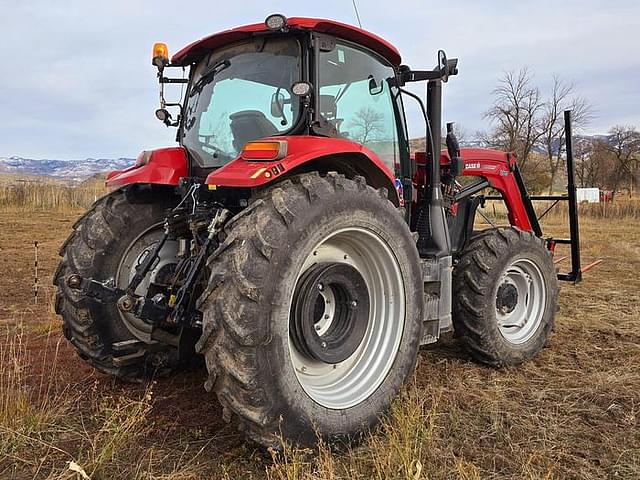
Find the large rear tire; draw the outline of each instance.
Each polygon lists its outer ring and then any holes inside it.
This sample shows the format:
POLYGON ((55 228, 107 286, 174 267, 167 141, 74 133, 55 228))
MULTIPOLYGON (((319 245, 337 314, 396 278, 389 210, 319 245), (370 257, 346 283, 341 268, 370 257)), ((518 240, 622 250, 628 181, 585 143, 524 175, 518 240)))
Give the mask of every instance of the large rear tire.
POLYGON ((360 177, 350 180, 338 175, 301 174, 270 189, 226 226, 226 239, 208 260, 211 273, 208 289, 201 298, 205 329, 196 349, 204 354, 210 375, 205 387, 215 391, 228 419, 235 417, 249 436, 266 446, 278 446, 278 435, 300 446, 314 443, 317 434, 330 441, 344 438, 357 439, 359 433, 377 422, 415 366, 421 333, 422 289, 419 258, 410 231, 383 189, 376 192, 360 177))
MULTIPOLYGON (((55 311, 63 317, 63 332, 82 358, 99 371, 131 381, 138 381, 155 376, 166 375, 179 365, 177 348, 154 340, 151 333, 151 327, 135 317, 121 313, 115 303, 101 302, 67 286, 66 279, 74 273, 122 288, 126 286, 137 264, 152 248, 162 231, 162 226, 168 207, 175 206, 176 198, 168 191, 143 191, 135 186, 114 191, 98 200, 73 226, 73 231, 60 249, 62 259, 54 276, 54 283, 57 287, 55 311)), ((172 245, 169 241, 161 252, 161 259, 151 274, 163 275, 171 267, 172 245)), ((167 334, 166 338, 177 343, 177 337, 167 334)), ((147 289, 148 278, 138 289, 147 289)))
POLYGON ((454 268, 453 275, 453 320, 455 332, 473 357, 478 361, 497 367, 516 365, 531 359, 544 347, 553 328, 557 305, 558 289, 556 273, 552 259, 542 240, 531 233, 508 227, 485 230, 473 237, 454 268))

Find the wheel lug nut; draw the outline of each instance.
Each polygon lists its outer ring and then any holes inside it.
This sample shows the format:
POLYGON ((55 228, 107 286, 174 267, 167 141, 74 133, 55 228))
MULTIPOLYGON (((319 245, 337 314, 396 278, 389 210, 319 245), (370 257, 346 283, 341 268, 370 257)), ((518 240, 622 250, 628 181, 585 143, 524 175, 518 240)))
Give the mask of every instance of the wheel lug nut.
POLYGON ((331 317, 327 314, 325 314, 324 317, 324 319, 328 319, 327 320, 331 317))
POLYGON ((300 372, 304 372, 306 371, 306 367, 304 366, 302 366, 300 370, 302 371, 300 372))
POLYGON ((317 286, 317 287, 319 291, 323 291, 324 289, 324 287, 322 283, 319 283, 317 286))
POLYGON ((327 343, 323 341, 321 344, 322 348, 326 348, 327 347, 327 343))
POLYGON ((343 260, 347 260, 348 259, 348 255, 345 254, 343 258, 345 259, 343 260))
POLYGON ((351 303, 351 307, 356 308, 358 304, 356 300, 353 300, 351 303))

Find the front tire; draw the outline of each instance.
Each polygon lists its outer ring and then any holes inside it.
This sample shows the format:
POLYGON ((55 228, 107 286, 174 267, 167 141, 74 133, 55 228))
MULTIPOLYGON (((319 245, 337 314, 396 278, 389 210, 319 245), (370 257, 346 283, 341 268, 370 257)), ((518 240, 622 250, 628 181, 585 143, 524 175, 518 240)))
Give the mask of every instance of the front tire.
POLYGON ((205 356, 210 375, 205 387, 215 390, 228 419, 234 416, 249 436, 266 446, 277 446, 279 433, 288 441, 302 445, 313 444, 317 433, 328 440, 351 438, 377 422, 415 366, 421 333, 422 297, 420 262, 409 229, 383 190, 378 192, 366 185, 363 178, 349 180, 340 175, 303 174, 271 188, 225 227, 226 239, 210 258, 211 278, 203 298, 204 332, 196 347, 205 356))
POLYGON ((531 359, 544 347, 553 328, 558 296, 558 287, 556 273, 551 255, 544 245, 543 240, 533 234, 509 226, 486 230, 473 237, 458 261, 453 272, 453 320, 455 332, 475 360, 497 367, 516 365, 531 359))

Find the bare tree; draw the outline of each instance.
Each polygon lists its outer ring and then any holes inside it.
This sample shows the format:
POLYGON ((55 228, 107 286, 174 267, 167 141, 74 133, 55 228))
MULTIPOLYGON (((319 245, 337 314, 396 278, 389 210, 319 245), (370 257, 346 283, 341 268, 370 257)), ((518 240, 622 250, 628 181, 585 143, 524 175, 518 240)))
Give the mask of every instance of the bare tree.
POLYGON ((378 136, 384 131, 384 115, 370 107, 363 107, 357 111, 355 116, 349 123, 350 128, 354 128, 356 133, 352 137, 363 145, 373 140, 379 140, 378 136))
POLYGON ((624 181, 626 175, 629 179, 628 185, 631 193, 637 185, 640 157, 640 133, 632 126, 628 126, 616 125, 609 132, 609 141, 604 145, 604 149, 610 153, 615 162, 615 166, 612 172, 613 176, 611 184, 614 196, 624 181))
POLYGON ((565 129, 563 115, 564 110, 568 109, 572 110, 572 122, 574 129, 578 130, 586 125, 591 120, 591 107, 586 99, 574 96, 574 83, 564 83, 559 77, 554 75, 551 96, 544 104, 541 115, 541 131, 540 142, 546 154, 550 175, 549 194, 552 193, 557 173, 563 157, 565 140, 565 129))
POLYGON ((495 129, 486 140, 491 145, 517 153, 521 169, 526 170, 528 160, 536 144, 544 132, 541 123, 540 115, 544 105, 538 88, 532 85, 532 79, 528 71, 525 67, 518 72, 508 71, 499 80, 497 88, 492 92, 494 99, 492 107, 484 115, 495 124, 495 129))
POLYGON ((615 161, 608 150, 608 146, 606 140, 595 138, 577 138, 574 144, 575 172, 578 184, 582 187, 598 187, 602 189, 608 188, 611 177, 611 173, 614 169, 615 165, 615 161))

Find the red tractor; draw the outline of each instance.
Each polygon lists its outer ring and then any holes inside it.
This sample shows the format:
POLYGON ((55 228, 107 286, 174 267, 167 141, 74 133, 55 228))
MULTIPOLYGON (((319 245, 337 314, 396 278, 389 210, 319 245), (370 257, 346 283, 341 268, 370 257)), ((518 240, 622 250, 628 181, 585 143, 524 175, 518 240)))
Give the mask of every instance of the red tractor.
POLYGON ((83 359, 99 370, 132 381, 181 370, 204 357, 209 374, 204 388, 215 392, 227 419, 234 418, 249 436, 265 445, 277 444, 277 435, 298 444, 313 443, 317 432, 329 440, 352 438, 376 422, 414 370, 420 346, 437 341, 443 332, 454 331, 475 359, 494 366, 516 365, 535 356, 549 339, 557 306, 558 278, 579 281, 579 263, 571 274, 557 275, 551 255, 556 243, 577 241, 544 238, 513 155, 493 150, 460 148, 449 123, 445 150, 441 152, 441 88, 457 72, 457 61, 440 52, 434 70, 414 70, 401 63, 401 55, 389 42, 358 28, 328 20, 270 15, 266 21, 221 32, 196 41, 169 58, 165 44, 155 44, 153 58, 161 85, 186 83, 184 100, 176 104, 167 103, 162 92, 157 118, 177 129, 177 147, 142 152, 132 167, 109 174, 106 184, 117 188, 97 202, 77 223, 61 250, 62 259, 54 280, 58 288, 56 311, 64 317, 64 333, 83 359), (505 201, 511 226, 474 231, 474 218, 485 189, 493 189, 505 201), (427 152, 410 152, 403 102, 409 96, 420 102, 426 123, 427 152), (409 82, 427 81, 427 103, 403 88, 409 82), (167 78, 170 67, 188 70, 188 78, 167 78), (166 108, 178 108, 175 120, 166 108))

